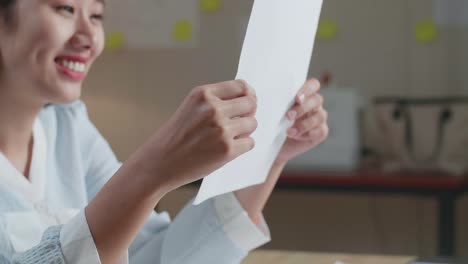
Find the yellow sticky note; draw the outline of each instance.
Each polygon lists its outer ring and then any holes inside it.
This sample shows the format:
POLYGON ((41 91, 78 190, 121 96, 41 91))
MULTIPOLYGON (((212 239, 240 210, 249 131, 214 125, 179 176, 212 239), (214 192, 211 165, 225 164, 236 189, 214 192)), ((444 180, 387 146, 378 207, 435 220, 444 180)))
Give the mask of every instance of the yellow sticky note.
POLYGON ((200 7, 201 11, 205 12, 209 12, 209 13, 218 11, 220 9, 221 5, 221 0, 200 0, 200 7))
POLYGON ((322 40, 326 40, 335 38, 337 34, 338 30, 338 26, 336 22, 332 20, 326 19, 322 19, 319 23, 317 31, 317 39, 322 40))
POLYGON ((174 40, 179 41, 187 41, 191 39, 192 39, 193 33, 193 27, 191 22, 187 20, 178 20, 174 25, 173 32, 172 32, 174 40))
POLYGON ((108 50, 114 50, 119 49, 124 47, 125 43, 125 35, 121 32, 112 32, 106 35, 105 49, 108 50))
POLYGON ((420 43, 429 43, 433 42, 437 39, 438 35, 438 30, 436 24, 431 20, 424 20, 417 23, 415 29, 415 36, 416 40, 420 43))

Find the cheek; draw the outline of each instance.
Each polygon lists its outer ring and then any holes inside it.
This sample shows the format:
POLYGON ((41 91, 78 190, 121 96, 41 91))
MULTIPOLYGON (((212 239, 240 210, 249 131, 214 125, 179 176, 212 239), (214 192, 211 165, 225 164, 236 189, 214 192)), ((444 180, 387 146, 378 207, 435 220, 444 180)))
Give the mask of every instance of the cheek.
POLYGON ((37 31, 41 34, 37 38, 36 43, 40 43, 39 47, 41 54, 46 53, 43 55, 51 55, 47 53, 55 53, 63 48, 65 44, 72 35, 73 31, 70 27, 63 23, 59 23, 55 22, 47 21, 49 23, 44 23, 42 27, 37 31))
POLYGON ((50 60, 50 55, 63 47, 63 44, 66 40, 68 35, 65 27, 57 27, 56 23, 54 24, 46 20, 37 20, 36 23, 31 23, 27 25, 23 25, 25 29, 18 40, 20 43, 16 46, 20 47, 19 55, 24 58, 28 58, 29 63, 38 64, 42 65, 45 61, 50 60))
POLYGON ((95 57, 97 57, 101 55, 104 49, 105 45, 105 35, 103 29, 101 29, 95 34, 97 34, 96 38, 96 42, 95 57))

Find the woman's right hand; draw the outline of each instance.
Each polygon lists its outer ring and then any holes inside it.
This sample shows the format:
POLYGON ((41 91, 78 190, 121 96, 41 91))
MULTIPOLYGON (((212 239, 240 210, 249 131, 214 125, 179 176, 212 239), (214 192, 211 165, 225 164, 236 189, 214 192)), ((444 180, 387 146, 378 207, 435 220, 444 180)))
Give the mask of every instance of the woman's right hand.
POLYGON ((137 152, 134 160, 147 176, 151 179, 151 183, 164 186, 169 191, 191 182, 201 179, 230 161, 254 148, 254 141, 250 136, 258 126, 255 117, 257 104, 254 90, 250 88, 246 82, 241 80, 236 80, 201 86, 192 90, 175 113, 137 152))

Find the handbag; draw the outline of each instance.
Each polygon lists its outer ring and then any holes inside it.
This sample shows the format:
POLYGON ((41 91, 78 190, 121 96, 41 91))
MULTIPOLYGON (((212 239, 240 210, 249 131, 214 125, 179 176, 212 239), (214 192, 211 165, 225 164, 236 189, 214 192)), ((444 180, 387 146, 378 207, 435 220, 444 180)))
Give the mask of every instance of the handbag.
POLYGON ((467 171, 468 167, 468 97, 423 98, 379 97, 374 100, 374 108, 377 125, 378 144, 377 149, 384 171, 410 170, 423 171, 440 171, 456 175, 460 175, 467 171))

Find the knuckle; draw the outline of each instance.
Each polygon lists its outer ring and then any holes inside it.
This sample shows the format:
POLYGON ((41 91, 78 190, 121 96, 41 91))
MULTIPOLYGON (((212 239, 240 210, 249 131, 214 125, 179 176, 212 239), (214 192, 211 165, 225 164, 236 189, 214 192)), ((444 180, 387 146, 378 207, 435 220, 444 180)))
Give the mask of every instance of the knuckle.
POLYGON ((259 124, 258 125, 258 121, 254 116, 252 123, 253 121, 253 129, 256 130, 257 129, 259 124))
POLYGON ((206 104, 205 105, 205 114, 206 118, 214 121, 215 123, 219 122, 219 109, 212 103, 208 103, 206 104))
POLYGON ((232 155, 233 155, 234 149, 234 148, 231 142, 227 140, 223 140, 221 146, 223 155, 228 156, 228 157, 232 155))
POLYGON ((254 139, 250 137, 248 139, 248 144, 249 150, 252 150, 255 146, 256 143, 254 139))
POLYGON ((209 95, 209 90, 207 86, 198 86, 194 88, 191 93, 191 97, 198 101, 200 101, 204 102, 209 101, 210 96, 209 95))
POLYGON ((322 113, 324 122, 327 122, 328 121, 329 115, 328 111, 324 110, 322 110, 322 113))
POLYGON ((210 114, 209 116, 213 119, 219 122, 223 120, 224 107, 223 103, 216 100, 210 100, 206 102, 204 102, 208 110, 209 108, 210 114))
POLYGON ((199 98, 204 102, 210 102, 211 100, 210 92, 208 88, 208 86, 207 88, 206 86, 202 88, 199 95, 201 96, 199 98))
POLYGON ((321 138, 325 138, 328 137, 329 133, 329 127, 327 125, 323 125, 320 130, 320 136, 321 138))
POLYGON ((223 127, 219 127, 216 129, 217 139, 217 140, 221 154, 224 155, 231 155, 229 154, 233 152, 233 145, 231 138, 227 135, 229 134, 227 130, 223 127))
POLYGON ((217 136, 220 141, 225 142, 229 137, 229 131, 227 127, 222 125, 220 122, 216 121, 215 120, 214 125, 216 133, 217 136))
POLYGON ((240 86, 245 87, 249 86, 248 85, 247 83, 244 79, 240 79, 238 80, 237 81, 237 82, 240 86))
POLYGON ((251 96, 247 97, 247 104, 248 108, 252 110, 252 111, 257 109, 257 102, 255 98, 251 96))
POLYGON ((258 122, 256 118, 253 117, 246 120, 247 121, 246 126, 247 124, 247 130, 251 133, 257 129, 258 127, 258 122))
POLYGON ((202 86, 198 86, 194 88, 193 88, 191 92, 191 95, 194 96, 200 96, 202 93, 204 89, 204 87, 202 86))
POLYGON ((242 93, 247 94, 248 94, 250 89, 248 84, 245 80, 241 79, 236 81, 238 82, 238 83, 240 87, 242 93))
POLYGON ((318 80, 319 79, 313 78, 309 81, 311 81, 311 85, 320 89, 321 85, 320 81, 318 80))
POLYGON ((196 94, 201 92, 203 90, 203 86, 198 86, 194 87, 191 91, 192 94, 196 94))

